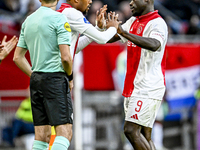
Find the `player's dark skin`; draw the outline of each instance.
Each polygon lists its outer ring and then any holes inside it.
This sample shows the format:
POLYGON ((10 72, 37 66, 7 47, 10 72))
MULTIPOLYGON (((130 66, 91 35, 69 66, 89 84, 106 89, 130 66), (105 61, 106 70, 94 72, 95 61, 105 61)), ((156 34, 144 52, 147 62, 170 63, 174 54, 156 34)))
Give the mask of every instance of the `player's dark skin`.
MULTIPOLYGON (((120 24, 117 32, 124 37, 135 44, 136 45, 142 48, 144 48, 151 51, 156 51, 161 45, 159 41, 157 40, 156 39, 143 37, 128 33, 129 32, 124 31, 121 27, 121 25, 120 24)), ((133 14, 131 15, 135 16, 139 16, 144 15, 150 12, 154 11, 154 4, 153 0, 132 0, 130 3, 130 7, 132 11, 133 14)), ((113 38, 108 41, 108 43, 112 43, 116 41, 120 40, 120 37, 116 34, 113 38)))
MULTIPOLYGON (((126 121, 125 120, 124 129, 124 133, 132 145, 134 149, 135 150, 156 150, 156 149, 151 139, 151 136, 152 128, 148 127, 145 127, 132 122, 126 121)), ((161 43, 157 40, 156 39, 143 37, 132 34, 129 33, 125 31, 119 25, 118 31, 116 32, 135 44, 136 45, 140 47, 154 52, 155 51, 161 46, 161 43)), ((150 12, 154 11, 154 1, 152 0, 131 0, 130 4, 130 8, 132 11, 132 15, 135 16, 139 16, 144 15, 150 12)), ((110 41, 109 39, 109 43, 116 42, 114 41, 120 40, 120 37, 116 34, 110 41)))

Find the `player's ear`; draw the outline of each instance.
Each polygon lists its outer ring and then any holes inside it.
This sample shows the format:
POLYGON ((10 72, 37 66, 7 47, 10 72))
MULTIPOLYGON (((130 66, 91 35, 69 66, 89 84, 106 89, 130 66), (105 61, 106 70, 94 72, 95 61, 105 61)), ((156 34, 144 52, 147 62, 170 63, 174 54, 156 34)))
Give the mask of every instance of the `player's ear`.
POLYGON ((75 3, 79 3, 79 0, 74 0, 75 3))

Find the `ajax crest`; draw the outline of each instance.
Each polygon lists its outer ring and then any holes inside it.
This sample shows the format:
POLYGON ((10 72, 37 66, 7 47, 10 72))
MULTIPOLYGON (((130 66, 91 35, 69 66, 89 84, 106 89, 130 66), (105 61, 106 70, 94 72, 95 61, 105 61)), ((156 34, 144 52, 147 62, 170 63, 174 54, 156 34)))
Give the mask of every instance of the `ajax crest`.
POLYGON ((139 26, 137 30, 137 34, 140 34, 142 32, 143 28, 142 26, 139 26))

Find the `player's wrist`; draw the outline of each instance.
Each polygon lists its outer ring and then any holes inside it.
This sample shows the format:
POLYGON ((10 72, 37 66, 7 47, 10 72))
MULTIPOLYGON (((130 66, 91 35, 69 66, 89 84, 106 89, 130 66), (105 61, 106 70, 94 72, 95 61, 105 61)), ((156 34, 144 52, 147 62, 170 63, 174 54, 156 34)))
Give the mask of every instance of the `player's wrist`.
POLYGON ((71 81, 73 80, 73 71, 71 75, 67 75, 68 80, 71 81))

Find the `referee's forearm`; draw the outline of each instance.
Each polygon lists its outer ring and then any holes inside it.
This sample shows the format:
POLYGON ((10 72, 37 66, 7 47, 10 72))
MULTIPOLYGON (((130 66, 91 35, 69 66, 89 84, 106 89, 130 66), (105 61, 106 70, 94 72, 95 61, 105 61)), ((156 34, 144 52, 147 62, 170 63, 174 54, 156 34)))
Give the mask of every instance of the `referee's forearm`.
POLYGON ((72 60, 69 59, 69 60, 64 61, 66 60, 62 60, 62 64, 65 71, 68 76, 72 74, 72 67, 73 65, 72 60))
POLYGON ((64 45, 59 45, 60 50, 61 54, 61 59, 63 67, 65 71, 68 76, 72 74, 72 66, 73 64, 72 57, 71 57, 69 45, 63 44, 64 45))

